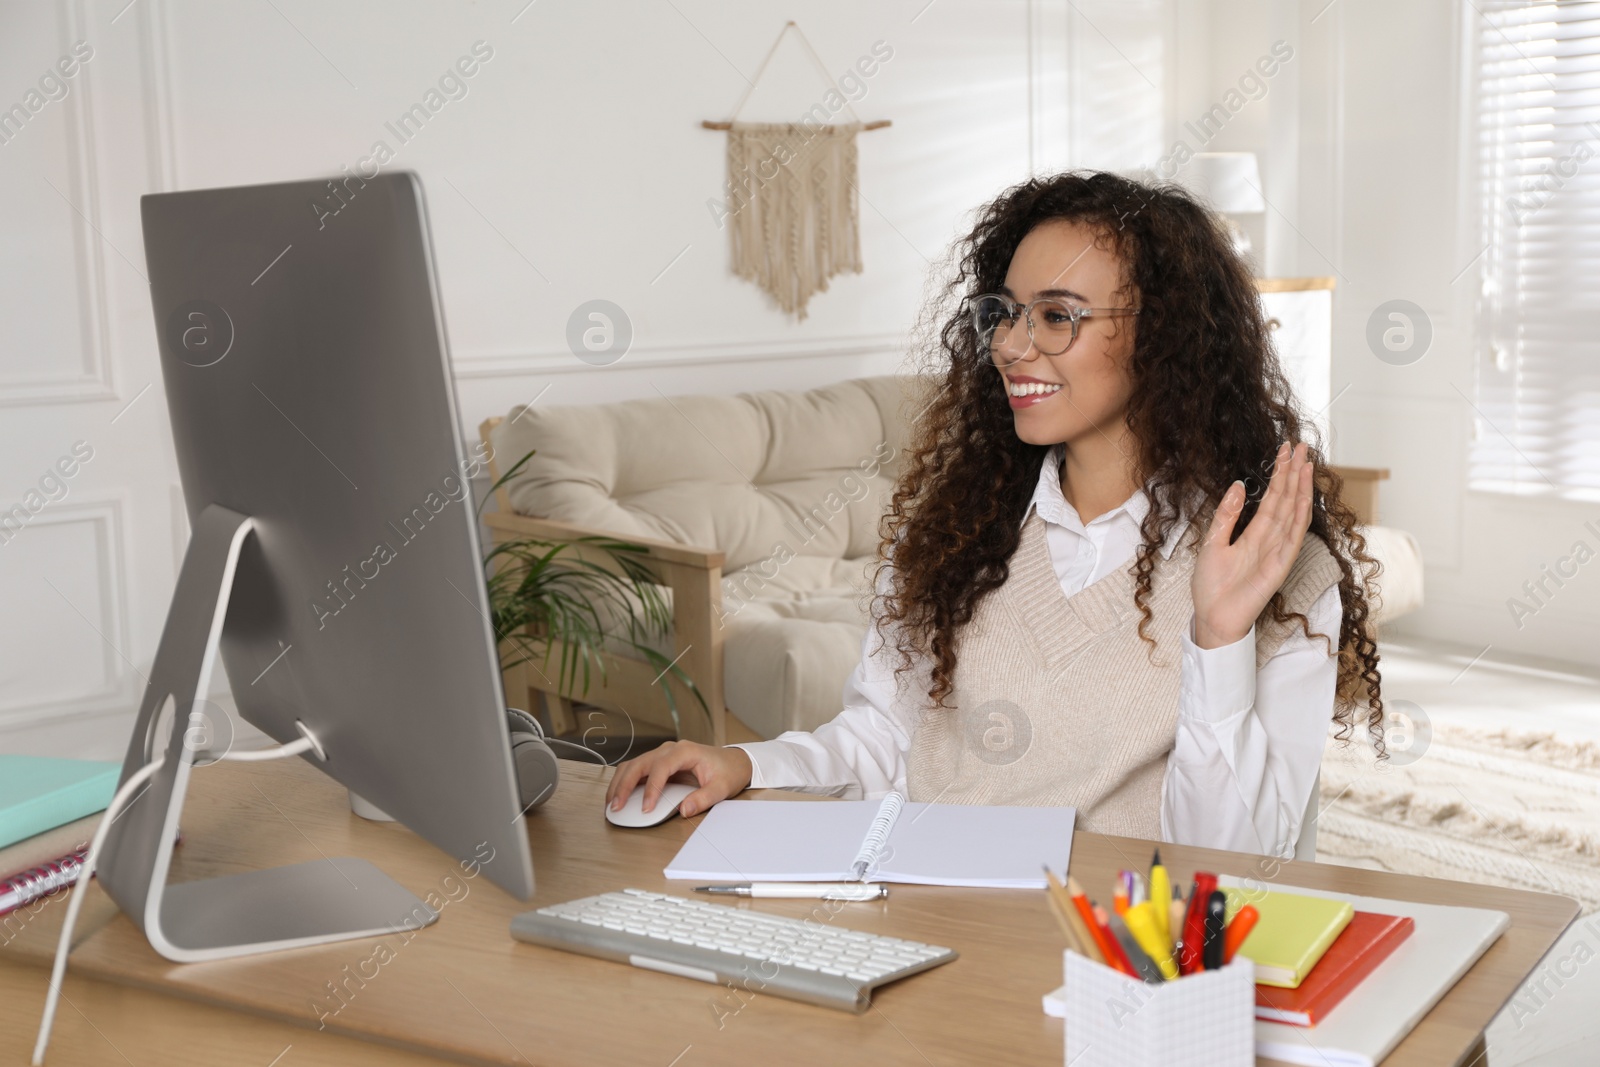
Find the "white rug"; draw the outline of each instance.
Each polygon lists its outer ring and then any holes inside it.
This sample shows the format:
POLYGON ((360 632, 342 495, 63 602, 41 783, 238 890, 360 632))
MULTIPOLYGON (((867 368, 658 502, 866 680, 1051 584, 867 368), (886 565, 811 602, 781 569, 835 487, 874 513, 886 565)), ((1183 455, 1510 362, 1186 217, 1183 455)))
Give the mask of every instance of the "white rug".
POLYGON ((1563 740, 1550 733, 1435 726, 1427 743, 1410 763, 1376 764, 1370 746, 1356 741, 1346 748, 1331 740, 1323 761, 1321 815, 1318 828, 1318 859, 1325 862, 1556 893, 1576 898, 1587 912, 1600 911, 1600 744, 1563 740))

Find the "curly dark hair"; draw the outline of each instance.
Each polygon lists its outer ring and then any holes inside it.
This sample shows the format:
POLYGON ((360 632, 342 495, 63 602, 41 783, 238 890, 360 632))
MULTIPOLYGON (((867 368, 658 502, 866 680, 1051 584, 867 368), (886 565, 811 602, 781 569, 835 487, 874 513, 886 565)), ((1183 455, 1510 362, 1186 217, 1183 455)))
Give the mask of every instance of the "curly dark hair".
MULTIPOLYGON (((1231 483, 1244 479, 1248 499, 1232 536, 1237 537, 1256 510, 1281 441, 1307 442, 1315 468, 1310 532, 1322 538, 1337 559, 1342 610, 1334 717, 1341 740, 1351 738, 1358 709, 1363 709, 1372 743, 1383 753, 1379 658, 1369 617, 1378 565, 1367 553, 1354 511, 1340 499, 1341 479, 1325 464, 1316 427, 1300 414, 1272 345, 1252 275, 1217 218, 1176 184, 1147 184, 1105 172, 1072 172, 1018 183, 981 210, 972 231, 952 247, 953 273, 933 294, 922 323, 935 393, 913 429, 913 439, 880 530, 878 578, 889 567, 890 585, 875 598, 878 633, 891 623, 899 630, 900 674, 912 669, 914 651, 925 658, 932 706, 941 708, 952 691, 960 631, 982 598, 1003 583, 1048 446, 1024 443, 1015 430, 1002 379, 982 355, 966 309, 969 297, 1000 290, 1016 248, 1037 225, 1054 219, 1075 222, 1092 229, 1124 265, 1123 305, 1138 305, 1129 371, 1132 389, 1126 420, 1136 447, 1135 472, 1151 497, 1134 563, 1140 636, 1146 641, 1152 573, 1159 548, 1178 520, 1178 501, 1202 502, 1193 521, 1207 521, 1231 483)), ((1261 613, 1312 636, 1305 614, 1285 612, 1280 590, 1261 613)))

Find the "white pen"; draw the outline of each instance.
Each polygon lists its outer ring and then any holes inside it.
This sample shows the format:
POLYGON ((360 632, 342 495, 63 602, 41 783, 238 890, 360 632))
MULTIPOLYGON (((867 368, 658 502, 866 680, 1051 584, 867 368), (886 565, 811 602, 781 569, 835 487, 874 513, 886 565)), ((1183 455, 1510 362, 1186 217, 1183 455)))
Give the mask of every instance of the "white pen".
POLYGON ((853 901, 864 901, 887 898, 888 886, 881 884, 844 883, 763 882, 694 887, 697 892, 760 898, 808 898, 853 901))

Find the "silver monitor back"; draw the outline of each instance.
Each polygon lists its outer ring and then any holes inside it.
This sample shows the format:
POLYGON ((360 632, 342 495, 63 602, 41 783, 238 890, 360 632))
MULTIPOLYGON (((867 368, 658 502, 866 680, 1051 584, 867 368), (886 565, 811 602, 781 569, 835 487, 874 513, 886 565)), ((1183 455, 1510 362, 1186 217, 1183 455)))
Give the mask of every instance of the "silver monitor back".
MULTIPOLYGON (((489 878, 520 899, 532 896, 533 875, 505 723, 504 703, 469 482, 487 457, 463 448, 420 180, 404 171, 367 179, 299 182, 149 195, 141 203, 152 301, 178 465, 194 538, 125 765, 124 780, 169 742, 150 735, 168 688, 183 719, 194 671, 173 673, 173 664, 191 659, 206 617, 195 599, 181 605, 185 583, 203 590, 218 583, 225 608, 218 647, 240 715, 276 740, 293 741, 304 725, 326 751, 326 761, 302 757, 458 860, 478 862, 489 878), (235 563, 221 561, 231 537, 235 563)), ((150 909, 144 880, 167 869, 159 854, 163 779, 128 810, 109 840, 101 878, 129 915, 150 909)))

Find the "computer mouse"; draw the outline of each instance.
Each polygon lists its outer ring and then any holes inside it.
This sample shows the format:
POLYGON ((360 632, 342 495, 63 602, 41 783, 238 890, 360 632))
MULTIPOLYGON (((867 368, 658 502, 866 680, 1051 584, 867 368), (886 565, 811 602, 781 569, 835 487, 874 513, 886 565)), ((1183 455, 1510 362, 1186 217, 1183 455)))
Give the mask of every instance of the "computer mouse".
POLYGON ((613 810, 609 805, 605 805, 605 818, 613 825, 631 828, 643 828, 655 826, 676 815, 679 803, 699 787, 694 781, 684 782, 675 778, 668 780, 654 808, 649 812, 643 812, 644 783, 637 785, 621 809, 613 810))

